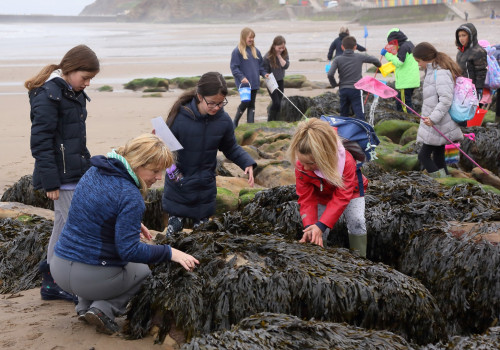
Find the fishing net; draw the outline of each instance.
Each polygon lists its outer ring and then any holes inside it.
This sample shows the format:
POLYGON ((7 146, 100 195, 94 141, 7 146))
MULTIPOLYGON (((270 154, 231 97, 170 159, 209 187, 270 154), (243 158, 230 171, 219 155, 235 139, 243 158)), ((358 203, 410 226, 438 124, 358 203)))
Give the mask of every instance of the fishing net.
POLYGON ((353 85, 358 89, 366 91, 375 95, 377 95, 383 98, 390 98, 398 96, 396 91, 378 80, 373 77, 365 76, 353 85))

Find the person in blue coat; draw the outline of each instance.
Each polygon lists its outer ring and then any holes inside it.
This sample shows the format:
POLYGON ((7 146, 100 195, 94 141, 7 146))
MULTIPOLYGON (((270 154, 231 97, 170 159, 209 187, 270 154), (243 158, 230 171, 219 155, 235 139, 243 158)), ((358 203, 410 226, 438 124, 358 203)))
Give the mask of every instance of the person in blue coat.
POLYGON ((247 27, 242 29, 240 36, 240 41, 238 45, 233 51, 231 56, 230 67, 232 74, 234 77, 236 86, 249 84, 251 88, 251 97, 250 101, 241 102, 238 108, 233 122, 236 128, 244 111, 248 109, 247 114, 247 123, 254 123, 255 106, 256 96, 260 86, 260 79, 259 75, 266 78, 268 75, 263 65, 263 59, 261 53, 254 45, 255 33, 252 29, 247 27))
POLYGON ((163 211, 168 216, 167 235, 179 231, 183 228, 184 218, 190 218, 196 226, 206 221, 215 213, 217 188, 216 180, 217 153, 219 149, 226 157, 240 167, 248 176, 248 185, 254 187, 253 169, 256 165, 255 161, 249 156, 237 142, 234 133, 233 122, 223 108, 227 103, 226 97, 228 92, 226 81, 219 72, 209 72, 202 75, 196 87, 180 96, 171 109, 167 118, 166 122, 173 134, 184 148, 177 152, 176 171, 175 176, 166 176, 162 204, 163 211))
POLYGON ((51 64, 46 66, 36 75, 25 82, 25 86, 29 92, 31 128, 30 146, 32 155, 35 159, 35 163, 32 180, 35 190, 43 190, 48 198, 54 201, 54 224, 48 247, 47 259, 42 261, 39 268, 42 276, 41 299, 46 300, 61 299, 76 302, 76 298, 58 287, 50 274, 50 261, 53 255, 54 247, 65 224, 73 194, 77 183, 89 167, 90 154, 86 146, 86 123, 87 113, 86 104, 90 99, 84 90, 99 71, 101 66, 95 52, 85 45, 79 45, 69 50, 64 56, 59 64, 51 64))
MULTIPOLYGON (((342 41, 345 37, 350 36, 348 27, 341 27, 339 31, 339 35, 331 44, 327 55, 327 59, 331 62, 333 58, 343 55, 344 50, 342 47, 342 41), (335 56, 334 55, 335 52, 335 56)), ((365 52, 366 48, 358 44, 356 48, 357 50, 361 52, 365 52)))
POLYGON ((119 325, 114 321, 115 317, 125 313, 127 304, 138 291, 145 280, 151 273, 148 264, 175 261, 188 271, 193 270, 199 262, 196 258, 165 244, 159 245, 148 244, 140 241, 141 234, 145 239, 152 239, 149 230, 141 223, 146 207, 143 199, 152 185, 161 178, 166 168, 172 165, 174 160, 172 153, 160 138, 152 134, 143 134, 131 140, 124 146, 110 152, 105 156, 96 156, 91 158, 91 167, 81 179, 76 187, 66 224, 55 247, 55 252, 50 265, 51 272, 63 289, 78 296, 78 303, 76 307, 78 318, 96 326, 96 331, 108 334, 119 332, 119 325))

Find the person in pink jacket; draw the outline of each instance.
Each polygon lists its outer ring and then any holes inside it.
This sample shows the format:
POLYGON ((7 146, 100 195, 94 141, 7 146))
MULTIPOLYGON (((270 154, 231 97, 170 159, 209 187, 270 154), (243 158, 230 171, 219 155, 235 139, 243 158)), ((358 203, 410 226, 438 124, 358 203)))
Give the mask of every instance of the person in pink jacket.
MULTIPOLYGON (((350 248, 358 251, 361 256, 366 257, 367 236, 365 218, 365 199, 360 194, 356 169, 356 162, 353 157, 343 146, 335 130, 325 121, 313 118, 299 124, 298 128, 292 139, 289 149, 290 160, 295 163, 296 192, 299 197, 300 212, 305 230, 300 242, 309 242, 322 246, 330 231, 343 214, 345 218, 348 230, 350 248)), ((368 181, 363 175, 363 187, 367 187, 368 181)))

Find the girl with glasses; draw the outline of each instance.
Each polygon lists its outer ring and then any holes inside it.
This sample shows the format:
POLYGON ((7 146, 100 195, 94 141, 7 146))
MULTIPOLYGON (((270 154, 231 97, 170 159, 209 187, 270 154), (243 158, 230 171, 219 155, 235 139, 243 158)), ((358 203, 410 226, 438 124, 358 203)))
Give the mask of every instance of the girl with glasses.
POLYGON ((217 151, 221 150, 227 159, 232 161, 248 174, 248 185, 254 187, 253 169, 256 165, 255 161, 246 153, 236 141, 232 120, 223 108, 227 103, 226 97, 228 92, 226 81, 219 72, 208 72, 203 75, 193 90, 185 92, 173 105, 168 115, 166 123, 183 148, 177 152, 175 176, 166 176, 162 204, 163 211, 168 217, 167 234, 172 234, 182 230, 186 218, 191 219, 195 227, 200 224, 207 221, 215 212, 217 187, 216 182, 217 151))

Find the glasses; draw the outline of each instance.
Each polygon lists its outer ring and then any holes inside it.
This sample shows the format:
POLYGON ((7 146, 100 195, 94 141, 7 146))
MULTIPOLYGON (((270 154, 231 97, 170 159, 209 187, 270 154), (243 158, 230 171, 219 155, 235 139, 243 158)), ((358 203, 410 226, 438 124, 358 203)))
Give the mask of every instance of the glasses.
POLYGON ((224 97, 224 101, 220 102, 221 103, 209 102, 207 101, 203 95, 202 97, 203 99, 209 108, 213 108, 217 107, 221 108, 227 105, 228 103, 227 99, 225 98, 224 97))

